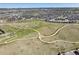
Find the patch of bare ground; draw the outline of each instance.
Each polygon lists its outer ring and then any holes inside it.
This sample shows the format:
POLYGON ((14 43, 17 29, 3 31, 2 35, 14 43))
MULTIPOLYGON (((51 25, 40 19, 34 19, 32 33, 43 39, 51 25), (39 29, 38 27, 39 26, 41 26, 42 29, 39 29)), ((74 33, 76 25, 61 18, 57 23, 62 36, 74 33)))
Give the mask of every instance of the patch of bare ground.
POLYGON ((38 38, 34 39, 25 39, 21 40, 23 39, 19 40, 16 40, 15 42, 1 46, 0 49, 0 54, 8 54, 12 55, 23 54, 21 55, 26 54, 27 55, 32 54, 30 55, 34 54, 32 55, 37 54, 35 55, 39 54, 38 55, 42 54, 40 55, 44 54, 42 55, 47 54, 56 54, 57 52, 56 48, 53 46, 51 45, 53 44, 45 44, 41 42, 40 42, 38 38), (6 50, 6 51, 5 52, 5 50, 6 50))

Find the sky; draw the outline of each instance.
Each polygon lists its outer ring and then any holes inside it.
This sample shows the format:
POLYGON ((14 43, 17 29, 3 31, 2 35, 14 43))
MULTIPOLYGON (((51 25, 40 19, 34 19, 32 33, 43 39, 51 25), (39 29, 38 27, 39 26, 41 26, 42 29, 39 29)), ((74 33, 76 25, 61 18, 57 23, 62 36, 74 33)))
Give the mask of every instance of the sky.
POLYGON ((79 3, 0 3, 0 8, 48 8, 52 7, 53 8, 57 8, 60 7, 58 8, 62 7, 60 8, 67 7, 79 7, 79 3))

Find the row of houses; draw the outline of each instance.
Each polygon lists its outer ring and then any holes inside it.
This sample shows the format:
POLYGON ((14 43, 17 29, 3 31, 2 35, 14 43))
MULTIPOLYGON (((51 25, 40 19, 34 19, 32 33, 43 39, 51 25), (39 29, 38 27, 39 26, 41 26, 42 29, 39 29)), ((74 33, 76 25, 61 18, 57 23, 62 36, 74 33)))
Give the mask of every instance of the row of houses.
POLYGON ((70 20, 66 18, 68 17, 58 17, 54 19, 48 20, 49 22, 60 23, 76 23, 78 21, 76 20, 70 20))
MULTIPOLYGON (((43 19, 44 20, 49 22, 60 23, 76 23, 78 21, 76 19, 72 20, 68 19, 67 17, 60 16, 55 18, 50 19, 46 20, 48 19, 43 19)), ((18 20, 27 20, 27 18, 19 16, 17 17, 11 17, 7 18, 4 20, 5 19, 0 19, 0 23, 6 22, 6 21, 10 22, 14 22, 18 20)), ((39 17, 36 18, 32 17, 29 19, 37 19, 41 20, 42 18, 37 18, 39 17)))

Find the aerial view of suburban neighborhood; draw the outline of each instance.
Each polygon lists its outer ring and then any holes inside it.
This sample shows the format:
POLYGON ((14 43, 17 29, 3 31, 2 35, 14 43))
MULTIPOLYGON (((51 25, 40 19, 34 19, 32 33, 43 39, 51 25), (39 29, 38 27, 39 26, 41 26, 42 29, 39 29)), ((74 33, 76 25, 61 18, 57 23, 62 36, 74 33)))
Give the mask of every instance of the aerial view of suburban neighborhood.
MULTIPOLYGON (((58 8, 52 7, 41 7, 37 8, 35 7, 33 8, 34 7, 27 8, 29 7, 25 8, 26 7, 22 8, 21 7, 15 8, 14 7, 12 8, 7 7, 9 8, 2 8, 1 6, 0 11, 0 55, 79 55, 79 7, 56 7, 58 8)), ((7 5, 9 4, 6 4, 3 6, 7 5)), ((41 4, 39 5, 43 5, 45 4, 41 4)), ((18 5, 17 3, 16 6, 18 5)), ((23 4, 26 5, 28 4, 23 4)), ((53 5, 52 3, 51 6, 53 5)), ((8 6, 10 6, 11 7, 11 5, 8 6)))

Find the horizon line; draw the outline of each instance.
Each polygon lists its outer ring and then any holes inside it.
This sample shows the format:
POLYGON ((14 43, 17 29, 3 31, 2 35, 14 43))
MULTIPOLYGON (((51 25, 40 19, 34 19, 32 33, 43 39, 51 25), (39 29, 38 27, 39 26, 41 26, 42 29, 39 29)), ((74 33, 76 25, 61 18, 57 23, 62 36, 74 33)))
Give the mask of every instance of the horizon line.
POLYGON ((0 9, 21 9, 19 8, 28 9, 35 9, 39 8, 37 9, 44 8, 48 8, 46 9, 55 8, 79 8, 79 7, 9 7, 1 8, 0 6, 0 9))

